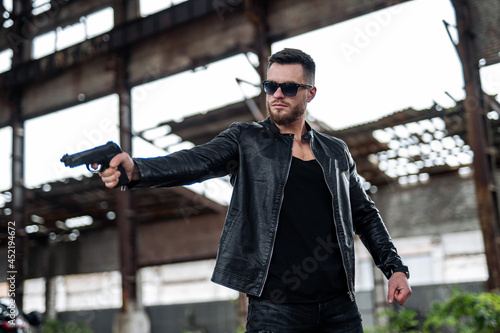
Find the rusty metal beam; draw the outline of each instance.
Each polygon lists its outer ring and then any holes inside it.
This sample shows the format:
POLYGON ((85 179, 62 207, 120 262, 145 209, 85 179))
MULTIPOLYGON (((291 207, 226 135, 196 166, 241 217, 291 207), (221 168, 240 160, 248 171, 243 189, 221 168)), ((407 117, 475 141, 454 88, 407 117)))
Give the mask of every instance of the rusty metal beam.
MULTIPOLYGON (((50 9, 37 15, 31 15, 31 8, 24 14, 20 17, 25 29, 18 31, 9 28, 0 30, 0 50, 11 49, 15 52, 18 44, 32 39, 37 36, 44 34, 59 27, 64 27, 79 22, 80 18, 87 15, 112 5, 112 0, 88 0, 84 1, 78 0, 50 0, 50 9)), ((13 1, 14 4, 20 1, 13 1)))
POLYGON ((475 52, 471 30, 471 22, 468 0, 451 0, 456 12, 459 41, 457 50, 463 66, 463 72, 465 85, 466 97, 464 104, 467 124, 467 132, 469 144, 474 152, 473 167, 479 218, 483 236, 489 276, 487 286, 489 291, 500 291, 500 243, 498 195, 494 174, 494 150, 490 144, 489 129, 482 89, 480 81, 478 64, 474 59, 475 52))
MULTIPOLYGON (((120 268, 122 280, 122 301, 121 312, 115 319, 113 330, 122 332, 131 332, 130 326, 126 325, 127 320, 122 317, 143 307, 138 301, 138 267, 137 244, 138 224, 134 214, 135 210, 132 193, 123 188, 117 194, 117 218, 118 240, 120 268)), ((119 132, 121 148, 132 156, 132 120, 131 89, 128 83, 127 67, 129 60, 129 54, 127 48, 116 52, 114 64, 114 69, 116 72, 116 90, 118 94, 119 102, 119 132)), ((121 25, 133 18, 132 15, 137 15, 138 11, 130 11, 129 9, 135 7, 138 9, 138 0, 115 0, 115 25, 121 25)), ((149 332, 149 328, 143 327, 141 332, 149 332)))
MULTIPOLYGON (((86 62, 95 57, 114 52, 150 37, 160 32, 165 31, 198 19, 209 14, 215 13, 215 9, 209 0, 191 0, 169 8, 163 11, 138 20, 127 21, 121 17, 116 19, 117 25, 114 29, 105 34, 65 49, 43 58, 19 64, 10 71, 0 75, 0 86, 7 89, 23 85, 35 79, 40 80, 54 75, 73 66, 86 62)), ((22 31, 19 36, 13 40, 11 47, 15 50, 31 39, 24 37, 22 31)), ((20 22, 29 14, 25 13, 19 18, 20 22)), ((124 14, 118 9, 118 15, 124 14)))
MULTIPOLYGON (((119 26, 127 22, 133 21, 140 18, 139 9, 139 0, 109 0, 113 3, 109 4, 114 8, 114 20, 115 18, 114 26, 119 26)), ((102 1, 98 1, 98 3, 102 3, 102 1)))
MULTIPOLYGON (((124 313, 130 310, 134 310, 137 303, 137 237, 137 226, 134 214, 131 192, 123 189, 117 193, 117 222, 119 254, 120 268, 122 279, 122 303, 121 312, 124 313)), ((127 64, 129 60, 128 51, 124 50, 121 52, 117 52, 114 58, 114 69, 116 73, 116 90, 118 94, 119 102, 119 127, 120 145, 125 152, 132 154, 132 130, 131 89, 128 85, 127 72, 127 64)), ((115 11, 115 22, 122 24, 126 21, 126 7, 123 0, 116 4, 120 8, 115 11)))
POLYGON ((28 0, 22 0, 20 1, 13 1, 13 10, 11 16, 13 23, 12 27, 9 29, 11 34, 15 36, 12 40, 11 47, 13 50, 12 63, 12 67, 18 66, 22 63, 29 61, 30 57, 30 52, 32 40, 30 39, 26 39, 16 38, 29 29, 27 22, 31 19, 32 15, 31 11, 32 9, 32 2, 28 0))
POLYGON ((294 0, 277 0, 270 2, 256 3, 260 6, 245 13, 244 1, 231 1, 191 0, 144 18, 130 21, 115 27, 112 31, 37 60, 33 60, 19 65, 7 72, 0 74, 0 90, 9 90, 19 86, 27 91, 25 114, 26 119, 62 109, 81 103, 77 98, 80 92, 84 93, 87 101, 113 93, 110 82, 115 82, 106 66, 112 53, 124 49, 130 49, 130 62, 128 67, 130 87, 159 79, 240 53, 255 52, 264 64, 266 56, 259 49, 266 50, 268 44, 309 31, 317 29, 408 0, 379 0, 368 3, 364 1, 338 1, 316 0, 313 7, 309 2, 294 0), (258 18, 259 13, 265 12, 266 17, 252 23, 249 18, 258 18), (53 98, 47 98, 47 93, 52 94, 59 93, 53 98), (74 93, 77 87, 82 91, 74 93))
MULTIPOLYGON (((259 63, 256 69, 262 81, 267 77, 267 67, 268 59, 271 54, 271 44, 268 37, 269 35, 269 27, 267 22, 268 12, 268 2, 263 0, 245 0, 245 13, 247 18, 253 25, 255 32, 254 51, 258 57, 259 63)), ((260 112, 255 120, 260 121, 264 119, 266 115, 265 108, 264 108, 266 100, 265 94, 262 92, 258 98, 258 101, 260 112)), ((247 105, 252 111, 253 106, 251 105, 247 105)))

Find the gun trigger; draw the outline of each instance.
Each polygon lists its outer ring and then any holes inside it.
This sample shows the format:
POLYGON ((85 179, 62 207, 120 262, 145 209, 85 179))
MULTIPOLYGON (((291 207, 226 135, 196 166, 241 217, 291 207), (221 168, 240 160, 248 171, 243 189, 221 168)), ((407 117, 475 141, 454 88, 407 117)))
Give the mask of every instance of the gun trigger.
POLYGON ((91 173, 96 173, 100 172, 102 166, 100 165, 102 164, 98 164, 98 167, 95 169, 91 167, 91 164, 87 164, 87 167, 88 171, 93 172, 91 173))

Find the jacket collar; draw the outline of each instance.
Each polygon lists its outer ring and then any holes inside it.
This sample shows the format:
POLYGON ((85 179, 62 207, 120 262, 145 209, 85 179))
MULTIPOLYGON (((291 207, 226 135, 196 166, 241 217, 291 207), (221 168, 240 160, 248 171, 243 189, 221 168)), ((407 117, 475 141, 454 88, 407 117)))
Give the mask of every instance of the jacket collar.
MULTIPOLYGON (((279 128, 275 125, 273 121, 271 121, 269 117, 266 117, 262 122, 265 126, 269 128, 274 134, 280 134, 280 132, 279 128)), ((307 121, 305 123, 307 131, 306 133, 302 135, 302 140, 307 141, 311 139, 313 135, 313 131, 307 121)))

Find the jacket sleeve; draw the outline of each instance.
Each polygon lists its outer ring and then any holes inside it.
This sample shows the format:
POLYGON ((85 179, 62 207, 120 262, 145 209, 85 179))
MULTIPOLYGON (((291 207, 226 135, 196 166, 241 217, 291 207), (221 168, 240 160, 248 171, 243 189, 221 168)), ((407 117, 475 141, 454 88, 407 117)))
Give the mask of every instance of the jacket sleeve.
POLYGON ((238 162, 238 153, 239 149, 237 139, 240 128, 239 124, 235 123, 209 142, 192 148, 179 151, 166 156, 151 158, 133 158, 140 172, 141 180, 133 187, 170 187, 186 185, 206 180, 212 178, 221 177, 232 173, 237 170, 238 162))
POLYGON ((371 255, 376 265, 383 273, 388 279, 396 269, 401 271, 405 267, 401 259, 375 204, 367 194, 362 185, 356 171, 355 162, 347 151, 347 156, 349 163, 349 173, 350 196, 354 231, 359 237, 371 255))

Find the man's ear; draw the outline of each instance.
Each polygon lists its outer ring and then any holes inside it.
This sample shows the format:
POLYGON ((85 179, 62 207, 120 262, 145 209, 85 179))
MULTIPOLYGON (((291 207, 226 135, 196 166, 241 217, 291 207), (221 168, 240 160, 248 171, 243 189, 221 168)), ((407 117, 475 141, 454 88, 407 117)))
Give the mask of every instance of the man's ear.
POLYGON ((317 90, 315 86, 311 88, 310 87, 308 95, 307 102, 309 102, 314 98, 316 94, 316 90, 317 90))

